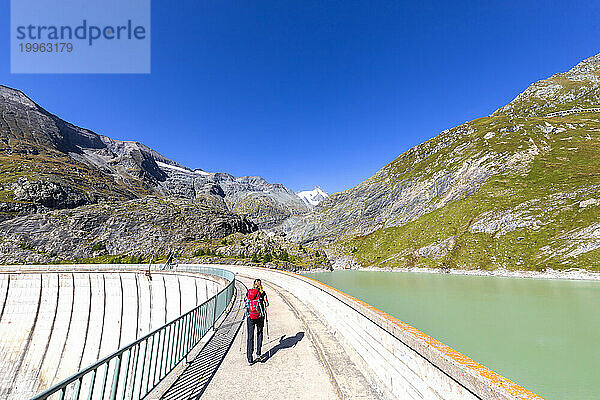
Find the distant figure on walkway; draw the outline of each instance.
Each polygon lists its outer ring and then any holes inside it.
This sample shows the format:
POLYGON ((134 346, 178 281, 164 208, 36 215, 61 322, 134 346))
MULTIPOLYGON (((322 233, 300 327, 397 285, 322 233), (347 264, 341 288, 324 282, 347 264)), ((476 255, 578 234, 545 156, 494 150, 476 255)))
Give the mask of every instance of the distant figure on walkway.
POLYGON ((262 360, 262 355, 261 351, 263 336, 263 331, 266 315, 266 309, 269 305, 266 292, 264 290, 260 279, 255 279, 254 281, 253 288, 248 290, 245 301, 246 302, 247 324, 247 355, 248 363, 251 364, 258 360, 262 360), (257 360, 253 359, 254 345, 254 336, 255 326, 257 334, 256 337, 257 360))

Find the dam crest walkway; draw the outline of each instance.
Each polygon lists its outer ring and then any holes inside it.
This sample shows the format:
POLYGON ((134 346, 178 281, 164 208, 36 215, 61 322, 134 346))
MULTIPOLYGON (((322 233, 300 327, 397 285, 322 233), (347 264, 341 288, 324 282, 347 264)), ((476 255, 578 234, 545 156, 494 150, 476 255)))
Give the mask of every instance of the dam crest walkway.
POLYGON ((383 394, 377 392, 347 355, 333 335, 327 331, 326 326, 307 310, 297 298, 278 286, 264 282, 264 286, 269 298, 269 335, 265 326, 263 346, 264 361, 248 365, 246 358, 246 341, 247 335, 244 318, 244 298, 247 288, 252 282, 249 278, 238 275, 237 292, 232 308, 211 339, 177 377, 166 384, 166 388, 151 394, 150 398, 170 400, 183 399, 211 399, 264 398, 285 400, 290 399, 365 399, 384 398, 383 394))

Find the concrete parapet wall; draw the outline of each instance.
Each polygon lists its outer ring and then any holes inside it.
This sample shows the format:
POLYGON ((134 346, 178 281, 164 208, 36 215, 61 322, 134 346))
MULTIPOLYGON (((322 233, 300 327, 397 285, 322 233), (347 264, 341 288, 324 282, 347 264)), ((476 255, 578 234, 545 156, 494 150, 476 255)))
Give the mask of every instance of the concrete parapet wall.
POLYGON ((214 295, 229 283, 224 279, 211 275, 195 274, 190 272, 152 271, 150 278, 144 273, 148 266, 134 265, 54 266, 12 266, 0 267, 0 399, 23 399, 31 397, 67 377, 192 309, 214 295))
POLYGON ((401 399, 542 399, 540 397, 409 325, 367 304, 344 293, 314 280, 290 273, 262 268, 219 265, 230 271, 271 282, 285 289, 300 299, 315 312, 319 314, 340 339, 358 364, 366 368, 381 389, 401 399))

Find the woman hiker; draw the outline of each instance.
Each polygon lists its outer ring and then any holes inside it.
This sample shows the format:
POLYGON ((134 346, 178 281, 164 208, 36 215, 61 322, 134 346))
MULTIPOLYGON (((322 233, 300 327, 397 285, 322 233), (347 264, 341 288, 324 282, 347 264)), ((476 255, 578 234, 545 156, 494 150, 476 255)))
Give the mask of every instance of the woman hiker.
POLYGON ((250 365, 257 361, 262 361, 262 355, 261 351, 263 336, 263 331, 266 314, 266 309, 269 305, 266 293, 264 290, 260 279, 254 279, 253 288, 248 290, 245 301, 246 301, 247 319, 247 358, 250 365), (254 345, 254 333, 256 327, 256 336, 257 360, 253 359, 254 345))

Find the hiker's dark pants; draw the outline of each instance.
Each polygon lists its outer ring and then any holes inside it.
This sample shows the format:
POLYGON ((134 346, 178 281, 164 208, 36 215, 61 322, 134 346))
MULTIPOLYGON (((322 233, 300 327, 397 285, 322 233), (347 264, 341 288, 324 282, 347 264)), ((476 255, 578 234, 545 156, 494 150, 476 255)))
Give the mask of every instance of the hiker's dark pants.
POLYGON ((247 316, 247 357, 249 362, 252 362, 252 357, 254 349, 254 331, 256 326, 257 338, 257 354, 260 355, 261 351, 263 337, 264 317, 261 317, 257 319, 252 319, 247 316))

